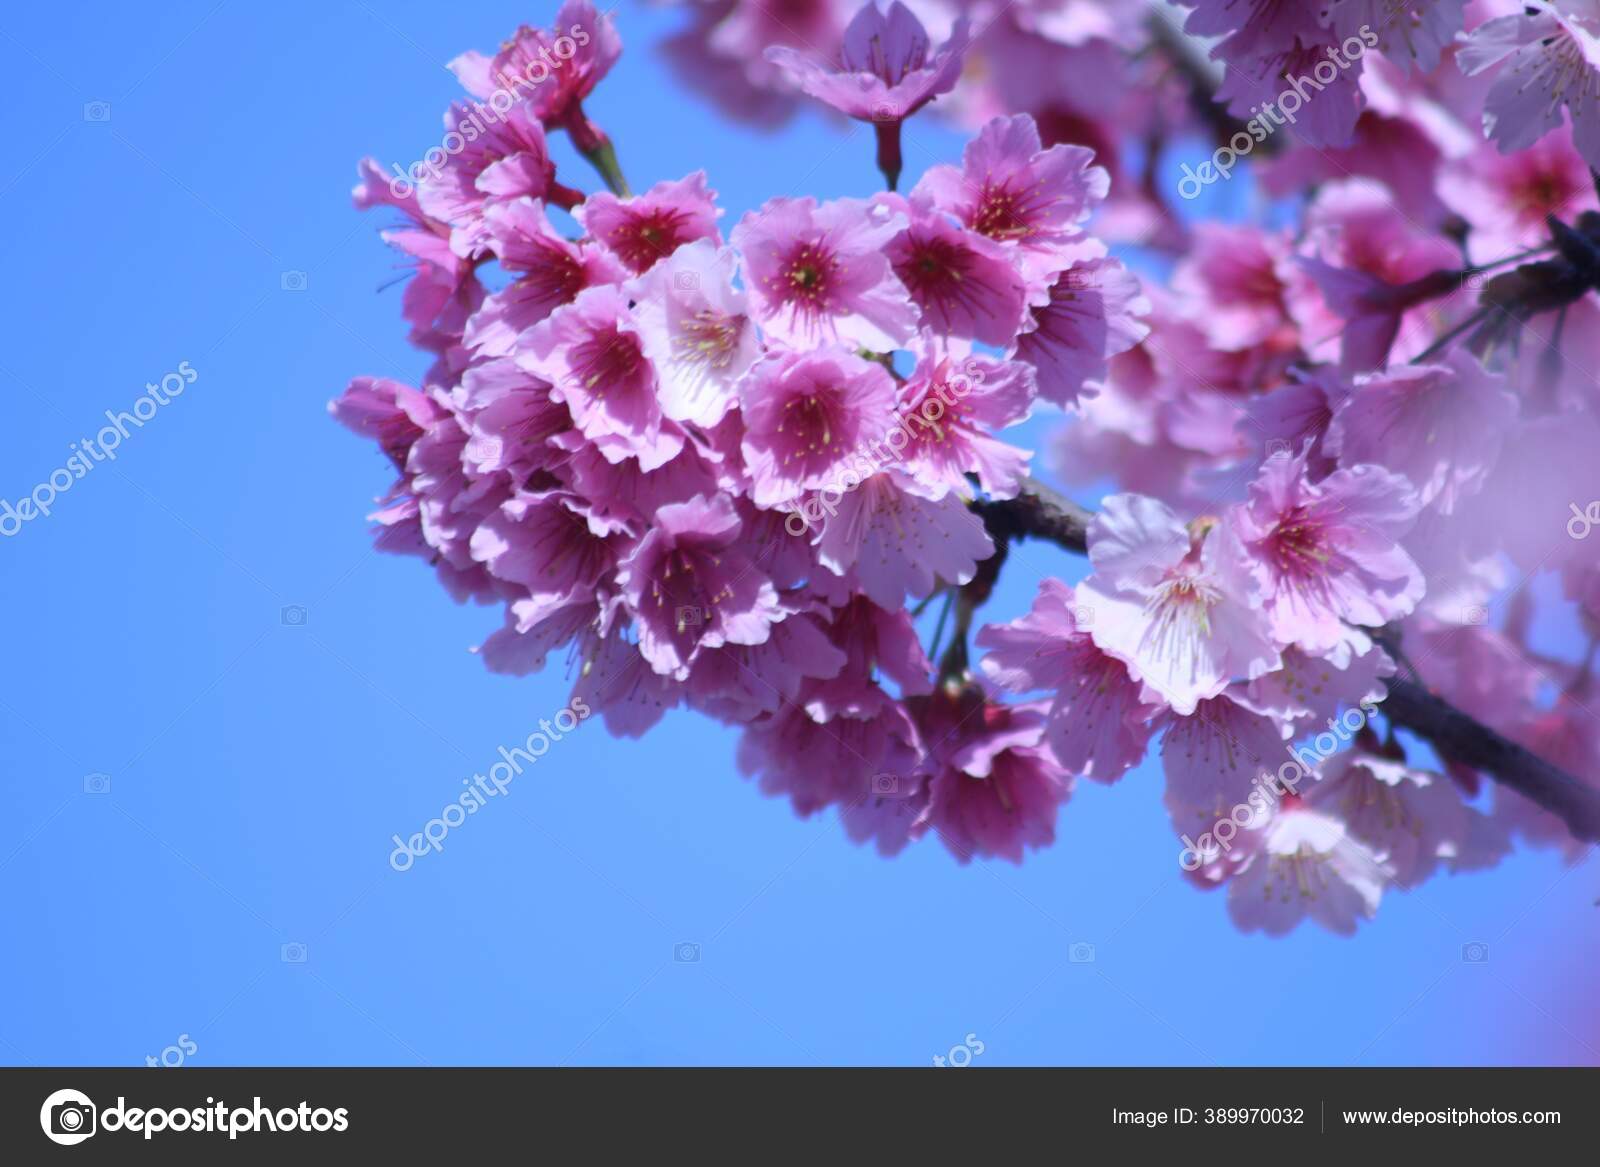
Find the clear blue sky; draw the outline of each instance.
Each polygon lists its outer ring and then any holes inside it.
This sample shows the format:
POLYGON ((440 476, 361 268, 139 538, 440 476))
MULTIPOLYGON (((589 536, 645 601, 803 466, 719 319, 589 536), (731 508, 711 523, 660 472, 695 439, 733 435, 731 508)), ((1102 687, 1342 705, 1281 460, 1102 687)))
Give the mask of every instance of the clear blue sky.
MULTIPOLYGON (((1182 883, 1152 764, 1110 789, 1080 784, 1052 849, 1024 864, 958 866, 931 840, 891 862, 849 844, 833 818, 801 822, 736 775, 731 732, 681 713, 641 742, 616 741, 588 723, 405 875, 389 868, 390 835, 418 830, 478 771, 567 700, 561 667, 522 682, 489 675, 467 651, 498 623, 493 611, 453 605, 420 562, 372 553, 362 517, 391 478, 382 456, 328 421, 324 403, 359 372, 414 380, 426 363, 404 343, 392 257, 347 198, 360 155, 408 161, 438 139, 440 113, 457 89, 442 63, 466 47, 491 48, 520 21, 548 22, 554 3, 14 4, 0 21, 10 92, 1 107, 0 209, 7 221, 0 495, 16 500, 153 380, 189 361, 200 380, 18 535, 0 540, 4 608, 0 741, 6 833, 0 844, 0 1062, 140 1064, 188 1034, 196 1063, 875 1063, 923 1065, 975 1033, 983 1064, 1597 1062, 1600 1034, 1571 1005, 1592 995, 1597 864, 1568 869, 1546 852, 1391 898, 1354 942, 1304 929, 1284 942, 1235 934, 1221 900, 1182 883), (1490 944, 1487 964, 1461 962, 1467 941, 1490 944), (1095 945, 1093 964, 1066 960, 1074 941, 1095 945), (673 961, 678 943, 701 945, 698 964, 673 961), (109 792, 85 792, 86 774, 109 775, 109 792), (283 272, 307 272, 304 291, 284 290, 283 272), (109 120, 85 120, 89 102, 109 102, 109 120), (288 605, 307 610, 303 626, 281 623, 288 605)), ((672 81, 650 46, 679 16, 627 4, 619 13, 627 53, 592 105, 637 188, 705 166, 733 218, 773 194, 865 194, 874 188, 870 136, 807 117, 776 138, 729 127, 672 81)), ((1020 611, 1040 573, 1082 569, 1050 548, 1026 548, 1011 562, 994 614, 1020 611)), ((908 175, 960 151, 954 134, 922 128, 908 142, 908 175)), ((560 144, 567 178, 593 185, 560 144)))

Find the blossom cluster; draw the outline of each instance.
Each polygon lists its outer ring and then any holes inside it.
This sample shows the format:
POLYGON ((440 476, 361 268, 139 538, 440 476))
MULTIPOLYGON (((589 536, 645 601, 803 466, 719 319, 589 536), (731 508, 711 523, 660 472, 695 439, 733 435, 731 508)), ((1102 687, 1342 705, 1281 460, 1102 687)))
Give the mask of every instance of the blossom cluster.
MULTIPOLYGON (((1150 54, 1150 16, 1167 7, 1164 0, 904 0, 904 8, 936 43, 961 45, 964 66, 959 84, 928 111, 974 131, 996 116, 1030 113, 1045 144, 1074 144, 1090 148, 1113 181, 1097 224, 1097 234, 1106 239, 1141 238, 1178 229, 1176 223, 1134 173, 1141 142, 1170 126, 1187 126, 1194 121, 1187 92, 1171 65, 1150 54)), ((685 27, 662 46, 683 85, 704 95, 730 118, 769 127, 784 123, 810 95, 830 101, 799 62, 823 59, 849 65, 848 29, 859 16, 860 0, 795 0, 778 8, 759 0, 667 0, 687 9, 685 27)), ((873 121, 874 102, 833 100, 833 109, 847 117, 873 121)))
POLYGON ((1098 706, 1115 693, 1119 748, 1064 745, 1082 757, 1132 759, 1159 730, 1168 808, 1185 839, 1231 819, 1229 846, 1200 845, 1190 876, 1203 886, 1225 886, 1239 926, 1281 932, 1307 916, 1341 932, 1375 911, 1384 890, 1497 861, 1516 839, 1581 852, 1561 820, 1503 785, 1485 793, 1481 773, 1355 715, 1398 672, 1593 787, 1600 787, 1600 719, 1589 695, 1591 646, 1569 656, 1548 646, 1600 637, 1600 547, 1565 526, 1600 489, 1592 452, 1600 441, 1600 217, 1588 95, 1600 93, 1581 6, 1437 3, 1246 6, 1193 2, 1190 30, 1222 37, 1223 101, 1253 78, 1271 89, 1333 39, 1365 25, 1378 33, 1379 49, 1313 100, 1340 111, 1336 125, 1294 126, 1291 144, 1256 172, 1292 224, 1190 222, 1165 287, 1151 289, 1150 335, 1122 356, 1049 453, 1053 468, 1072 485, 1114 481, 1133 494, 1107 499, 1088 539, 1093 572, 1076 590, 1048 582, 1031 617, 984 633, 995 649, 989 667, 1019 688, 1057 688, 1063 734, 1086 724, 1071 714, 1090 691, 1098 706), (1314 733, 1339 746, 1306 785, 1251 784, 1293 760, 1290 746, 1314 733), (1019 666, 1019 653, 1044 661, 1072 628, 1080 646, 1059 674, 1019 666))
MULTIPOLYGON (((891 854, 932 832, 962 862, 1048 845, 1075 778, 1116 783, 1157 746, 1175 838, 1201 838, 1184 870, 1199 887, 1224 888, 1237 925, 1281 934, 1306 919, 1350 933, 1390 889, 1497 862, 1517 839, 1578 851, 1560 818, 1399 731, 1382 704, 1396 678, 1415 682, 1590 785, 1600 786, 1600 717, 1588 707, 1592 650, 1600 638, 1600 546, 1569 527, 1600 494, 1600 304, 1597 27, 1575 3, 1182 0, 1188 35, 1152 1, 796 3, 779 18, 750 0, 697 3, 668 53, 732 113, 775 122, 803 98, 874 126, 886 191, 865 199, 773 198, 729 227, 703 170, 629 193, 610 142, 582 106, 619 57, 618 32, 584 0, 568 0, 554 20, 571 56, 486 130, 455 106, 445 121, 467 144, 401 198, 368 160, 355 201, 403 216, 384 238, 415 266, 402 305, 413 341, 434 357, 419 387, 357 377, 332 410, 379 445, 400 476, 376 515, 379 548, 426 557, 452 595, 505 608, 480 653, 493 671, 525 675, 566 647, 581 698, 618 734, 639 735, 680 706, 740 729, 739 766, 805 815, 834 807, 850 835, 891 854), (1029 491, 1030 455, 1004 432, 1043 409, 1070 413, 1045 462, 1069 486, 1104 490, 1087 530, 1088 574, 1075 584, 1045 579, 1027 615, 969 631, 1005 554, 982 515, 1029 491), (1162 155, 1226 126, 1355 37, 1362 45, 1249 167, 1280 212, 1237 223, 1176 214, 1161 190, 1162 155), (960 162, 931 166, 901 193, 901 136, 935 111, 971 130, 960 162), (611 188, 587 195, 557 179, 545 135, 564 130, 611 188), (948 650, 924 649, 912 609, 938 601, 955 612, 948 650), (1139 280, 1111 254, 1108 238, 1166 253, 1159 282, 1139 280), (1575 660, 1545 648, 1544 625, 1566 622, 1590 642, 1575 660), (1307 738, 1319 760, 1305 782, 1271 782, 1307 738), (1192 100, 1213 62, 1224 66, 1213 105, 1192 100)), ((455 67, 471 96, 540 56, 557 32, 522 28, 492 57, 468 53, 455 67)))
MULTIPOLYGON (((1030 456, 1000 436, 1043 400, 1066 406, 1144 333, 1139 285, 1083 227, 1109 183, 1085 147, 1044 146, 1029 115, 994 117, 971 140, 961 164, 931 168, 910 191, 859 199, 773 198, 723 231, 717 198, 704 171, 660 182, 638 195, 604 190, 573 201, 556 179, 545 134, 567 128, 585 154, 604 138, 581 104, 616 59, 617 31, 584 0, 568 0, 554 28, 586 30, 566 65, 402 199, 368 160, 355 202, 393 207, 407 222, 384 237, 415 265, 403 302, 413 340, 436 357, 420 387, 358 377, 332 408, 337 419, 377 442, 400 476, 377 515, 379 547, 427 557, 454 596, 504 605, 505 623, 480 649, 491 670, 525 675, 567 644, 578 662, 576 690, 618 734, 639 735, 678 705, 742 728, 741 764, 805 814, 836 805, 854 834, 890 851, 934 830, 959 854, 1021 855, 1022 842, 1045 842, 1071 776, 1043 749, 1044 715, 988 700, 973 679, 938 687, 905 603, 966 584, 995 548, 968 500, 1016 495, 1030 456)), ((954 81, 963 42, 935 51, 906 9, 866 7, 853 26, 860 58, 882 73, 866 112, 880 124, 910 116, 954 81)), ((470 54, 457 69, 471 88, 531 57, 551 34, 523 28, 492 59, 470 54)), ((853 100, 856 86, 809 61, 791 61, 821 92, 853 100)), ((453 108, 446 126, 472 126, 453 108)))

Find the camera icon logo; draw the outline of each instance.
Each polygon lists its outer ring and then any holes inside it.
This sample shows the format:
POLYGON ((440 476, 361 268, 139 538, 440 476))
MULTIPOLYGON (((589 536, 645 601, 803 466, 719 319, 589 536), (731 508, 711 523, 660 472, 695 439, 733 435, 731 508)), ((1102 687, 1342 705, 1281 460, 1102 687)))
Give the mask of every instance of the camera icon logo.
POLYGON ((897 111, 893 105, 886 103, 879 103, 872 108, 872 121, 876 123, 890 123, 900 120, 897 111))
POLYGON ((95 1134, 97 1127, 97 1107, 87 1096, 77 1090, 63 1089, 51 1093, 43 1103, 40 1113, 41 1128, 51 1141, 60 1145, 76 1145, 95 1134))
POLYGON ((281 945, 280 958, 283 963, 303 963, 307 961, 308 953, 306 945, 300 942, 291 942, 281 945))
POLYGON ((97 772, 84 775, 83 786, 84 792, 88 794, 109 794, 111 790, 111 776, 104 773, 97 772))
POLYGON ((697 606, 678 606, 675 611, 675 619, 677 627, 681 631, 686 628, 698 626, 705 623, 707 611, 697 606))
POLYGON ((1292 457, 1293 451, 1290 443, 1283 439, 1276 438, 1268 440, 1265 444, 1265 453, 1267 460, 1292 457))
POLYGON ((480 465, 500 463, 504 447, 504 442, 501 436, 496 434, 477 434, 468 439, 465 448, 465 457, 468 462, 480 465))
POLYGON ((680 942, 674 946, 673 955, 675 963, 699 963, 701 959, 701 947, 700 943, 680 942))
POLYGON ((873 776, 872 781, 872 791, 875 796, 892 796, 899 793, 900 784, 898 775, 890 773, 880 773, 873 776))
POLYGON ((1082 629, 1087 629, 1093 626, 1095 612, 1093 607, 1082 605, 1073 608, 1073 616, 1075 627, 1082 629))
POLYGON ((699 273, 691 271, 681 271, 675 273, 673 279, 674 289, 682 291, 689 291, 698 290, 700 286, 700 278, 699 273))
POLYGON ((91 123, 105 123, 111 120, 111 104, 104 101, 91 101, 84 104, 83 109, 83 121, 91 123))
POLYGON ((1462 946, 1462 961, 1468 963, 1486 963, 1489 959, 1489 946, 1482 942, 1468 942, 1462 946))
POLYGON ((1096 958, 1095 947, 1092 943, 1078 942, 1071 945, 1069 951, 1069 959, 1071 963, 1094 963, 1096 958))
POLYGON ((302 292, 306 290, 308 285, 307 273, 300 270, 289 270, 282 273, 280 279, 281 290, 288 292, 302 292))
POLYGON ((307 624, 308 613, 305 607, 298 605, 288 605, 280 609, 280 619, 282 626, 301 627, 307 624))
POLYGON ((1481 606, 1470 606, 1463 611, 1463 621, 1464 625, 1479 626, 1485 625, 1488 621, 1489 615, 1488 608, 1481 606))

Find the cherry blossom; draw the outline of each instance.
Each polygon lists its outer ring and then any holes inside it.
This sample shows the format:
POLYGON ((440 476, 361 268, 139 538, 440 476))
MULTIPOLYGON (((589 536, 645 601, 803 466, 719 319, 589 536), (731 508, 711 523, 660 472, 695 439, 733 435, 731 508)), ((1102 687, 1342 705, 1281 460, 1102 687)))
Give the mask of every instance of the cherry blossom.
POLYGON ((1506 154, 1530 146, 1561 124, 1563 107, 1569 113, 1574 145, 1591 166, 1600 167, 1600 38, 1592 25, 1545 0, 1529 0, 1520 13, 1488 20, 1473 31, 1458 56, 1460 67, 1469 76, 1498 66, 1499 71, 1484 101, 1483 122, 1488 135, 1506 154))
POLYGON ((899 121, 955 86, 960 71, 967 38, 965 22, 958 22, 952 39, 934 53, 921 21, 904 5, 895 0, 884 10, 871 3, 864 5, 843 31, 837 67, 810 58, 785 45, 768 48, 766 58, 788 73, 798 88, 852 117, 873 122, 899 121))
POLYGON ((1036 709, 990 703, 977 685, 953 691, 941 689, 931 696, 911 699, 910 706, 918 712, 922 734, 929 743, 927 805, 912 828, 915 835, 933 831, 962 864, 976 857, 1001 857, 1020 864, 1025 849, 1045 846, 1053 841, 1057 810, 1071 792, 1071 778, 1041 745, 1043 719, 1036 709))
POLYGON ((1072 589, 1058 580, 1044 580, 1030 613, 1009 624, 987 626, 976 639, 979 646, 991 650, 982 662, 985 674, 998 685, 1015 692, 1054 690, 1047 713, 1046 736, 1058 760, 1070 771, 1104 782, 1116 781, 1143 757, 1153 730, 1150 715, 1157 707, 1144 700, 1142 687, 1129 675, 1126 665, 1097 647, 1085 627, 1093 622, 1093 610, 1078 604, 1072 589))
POLYGON ((1425 592, 1422 574, 1401 544, 1420 508, 1417 497, 1408 481, 1373 464, 1341 469, 1314 483, 1307 481, 1305 458, 1270 458, 1251 488, 1250 501, 1229 516, 1261 584, 1262 605, 1278 643, 1296 645, 1313 655, 1333 657, 1342 667, 1351 652, 1365 653, 1371 642, 1356 626, 1379 627, 1409 614, 1425 592))
POLYGON ((1228 911, 1240 929, 1282 936, 1305 919, 1313 919, 1332 932, 1348 935, 1355 932, 1358 923, 1375 915, 1393 871, 1373 848, 1355 837, 1343 820, 1301 799, 1285 798, 1271 818, 1258 832, 1254 845, 1229 883, 1228 911))
POLYGON ((1236 678, 1250 679, 1278 666, 1280 655, 1261 607, 1260 587, 1230 527, 1203 519, 1188 528, 1160 501, 1130 494, 1107 497, 1088 534, 1092 575, 1077 589, 1080 598, 1093 612, 1089 635, 1100 648, 1128 665, 1130 671, 1182 715, 1191 715, 1200 701, 1216 696, 1236 678))
POLYGON ((811 198, 778 198, 742 219, 732 232, 732 243, 742 255, 753 315, 765 331, 777 339, 802 347, 824 342, 848 343, 876 349, 893 349, 913 336, 917 313, 905 289, 894 274, 883 248, 905 227, 904 215, 894 213, 886 203, 844 199, 821 205, 811 198))
POLYGON ((1327 446, 1343 466, 1384 465, 1406 477, 1423 501, 1448 513, 1462 498, 1476 489, 1492 469, 1507 427, 1516 417, 1516 400, 1503 388, 1502 379, 1484 371, 1472 357, 1463 354, 1442 365, 1412 365, 1361 377, 1335 411, 1328 432, 1327 446))

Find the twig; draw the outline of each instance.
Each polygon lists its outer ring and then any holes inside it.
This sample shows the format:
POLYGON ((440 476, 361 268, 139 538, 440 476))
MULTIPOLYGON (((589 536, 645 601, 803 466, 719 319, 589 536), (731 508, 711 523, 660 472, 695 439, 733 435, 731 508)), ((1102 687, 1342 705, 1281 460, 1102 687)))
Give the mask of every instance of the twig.
POLYGON ((1069 551, 1087 554, 1087 527, 1094 517, 1092 513, 1039 482, 1030 479, 1024 483, 1020 494, 1014 499, 977 501, 973 505, 995 541, 1034 538, 1046 539, 1069 551))

